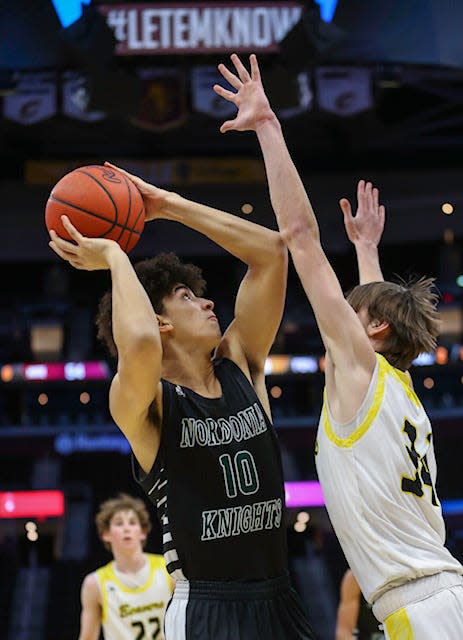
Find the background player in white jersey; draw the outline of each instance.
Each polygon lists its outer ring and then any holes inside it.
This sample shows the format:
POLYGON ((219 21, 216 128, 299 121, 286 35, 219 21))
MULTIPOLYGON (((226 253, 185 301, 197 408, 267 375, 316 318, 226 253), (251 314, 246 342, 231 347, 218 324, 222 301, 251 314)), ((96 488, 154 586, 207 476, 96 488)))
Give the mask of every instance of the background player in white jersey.
POLYGON ((87 575, 82 583, 81 594, 82 611, 79 640, 98 640, 102 626, 105 640, 133 640, 137 638, 152 638, 158 640, 164 640, 164 621, 165 611, 173 590, 173 582, 166 570, 163 555, 144 553, 143 549, 151 527, 149 516, 143 501, 126 494, 119 495, 102 503, 95 519, 98 533, 105 546, 113 554, 113 560, 106 565, 87 575))
POLYGON ((317 468, 331 520, 347 560, 377 618, 384 623, 386 637, 392 640, 459 640, 463 635, 463 568, 445 547, 445 527, 435 490, 436 470, 431 427, 425 411, 414 391, 407 371, 416 356, 435 347, 439 324, 432 278, 411 283, 371 282, 357 286, 346 299, 321 245, 317 221, 301 180, 289 154, 278 119, 271 109, 262 86, 256 56, 250 56, 251 74, 234 53, 232 60, 237 73, 233 74, 222 64, 218 68, 237 93, 215 85, 216 92, 239 107, 236 118, 223 124, 220 131, 255 130, 261 146, 267 173, 271 198, 280 229, 315 315, 326 350, 326 384, 324 406, 317 437, 317 468))
POLYGON ((340 589, 340 599, 337 612, 336 629, 336 640, 384 640, 384 635, 371 609, 371 605, 366 601, 361 592, 360 587, 351 570, 347 569, 342 579, 340 589))

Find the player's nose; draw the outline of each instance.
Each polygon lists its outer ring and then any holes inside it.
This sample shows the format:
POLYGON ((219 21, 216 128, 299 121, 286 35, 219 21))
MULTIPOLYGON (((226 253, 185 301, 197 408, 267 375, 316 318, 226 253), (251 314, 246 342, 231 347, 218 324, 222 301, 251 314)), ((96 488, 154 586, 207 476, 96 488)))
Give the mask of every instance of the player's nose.
POLYGON ((213 310, 214 308, 214 302, 211 300, 207 300, 209 299, 202 298, 201 306, 206 309, 209 310, 213 310))

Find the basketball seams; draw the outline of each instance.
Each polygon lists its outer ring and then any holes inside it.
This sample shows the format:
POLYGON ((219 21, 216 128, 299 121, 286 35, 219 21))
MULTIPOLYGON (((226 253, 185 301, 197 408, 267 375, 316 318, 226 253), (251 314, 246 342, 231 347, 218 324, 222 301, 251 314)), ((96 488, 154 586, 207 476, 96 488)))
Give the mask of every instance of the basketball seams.
POLYGON ((83 208, 70 202, 61 199, 56 197, 57 196, 50 195, 48 200, 52 200, 60 204, 65 205, 76 210, 88 215, 95 217, 100 220, 109 223, 113 224, 109 231, 113 230, 114 226, 120 227, 122 226, 124 230, 132 231, 136 235, 140 236, 142 233, 128 227, 124 227, 121 223, 116 223, 112 220, 94 212, 83 208))
MULTIPOLYGON (((127 179, 122 173, 121 175, 127 188, 128 196, 128 204, 126 217, 125 224, 125 228, 128 228, 127 224, 130 218, 131 209, 132 201, 132 195, 130 182, 127 179)), ((131 237, 131 233, 129 232, 127 240, 124 245, 124 251, 126 251, 129 242, 131 237)), ((123 229, 117 239, 118 243, 123 234, 123 229)), ((118 220, 118 211, 115 218, 118 220)))
POLYGON ((116 203, 111 193, 93 174, 86 171, 82 169, 77 169, 76 172, 83 174, 92 179, 106 194, 110 200, 114 208, 115 219, 111 219, 112 227, 107 231, 105 235, 111 232, 115 227, 119 226, 118 221, 118 208, 116 203))
POLYGON ((141 232, 136 231, 135 228, 139 221, 140 217, 144 212, 144 207, 143 205, 139 212, 136 216, 133 226, 130 230, 129 236, 128 240, 126 244, 126 248, 128 246, 132 237, 132 234, 141 235, 141 232))

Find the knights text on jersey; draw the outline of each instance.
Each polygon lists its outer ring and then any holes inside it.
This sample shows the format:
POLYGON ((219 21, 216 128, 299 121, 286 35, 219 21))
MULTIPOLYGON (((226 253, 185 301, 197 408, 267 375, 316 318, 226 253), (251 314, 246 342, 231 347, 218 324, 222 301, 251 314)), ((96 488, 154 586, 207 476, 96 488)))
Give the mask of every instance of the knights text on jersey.
POLYGON ((192 390, 163 380, 163 417, 160 449, 152 469, 145 477, 134 459, 134 474, 157 509, 163 528, 164 555, 169 572, 175 579, 220 580, 261 580, 282 575, 287 571, 286 530, 284 519, 284 485, 280 454, 275 432, 251 384, 236 364, 224 357, 213 364, 222 389, 222 397, 213 399, 204 398, 192 390))
POLYGON ((119 580, 114 570, 114 561, 96 570, 96 574, 102 596, 102 619, 103 633, 106 640, 131 640, 136 637, 142 638, 155 638, 159 640, 164 640, 164 618, 167 605, 171 597, 172 585, 170 578, 166 570, 165 563, 162 555, 152 554, 145 554, 149 563, 149 576, 147 582, 138 587, 130 588, 119 580))
POLYGON ((316 465, 331 522, 348 562, 367 600, 373 602, 386 591, 410 580, 444 571, 462 572, 463 568, 445 546, 445 526, 435 488, 436 468, 431 426, 425 410, 413 390, 409 375, 391 366, 383 356, 377 353, 377 365, 364 401, 357 415, 347 424, 336 424, 332 417, 325 397, 317 435, 316 452, 316 465))

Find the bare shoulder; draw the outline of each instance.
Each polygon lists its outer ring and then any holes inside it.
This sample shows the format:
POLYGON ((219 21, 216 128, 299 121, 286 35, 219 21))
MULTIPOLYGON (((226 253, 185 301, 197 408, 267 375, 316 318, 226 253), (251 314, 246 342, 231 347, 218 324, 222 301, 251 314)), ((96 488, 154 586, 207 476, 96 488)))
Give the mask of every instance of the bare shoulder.
POLYGON ((101 596, 101 592, 96 572, 93 572, 86 575, 82 582, 81 592, 82 602, 89 604, 101 604, 102 599, 101 596))

